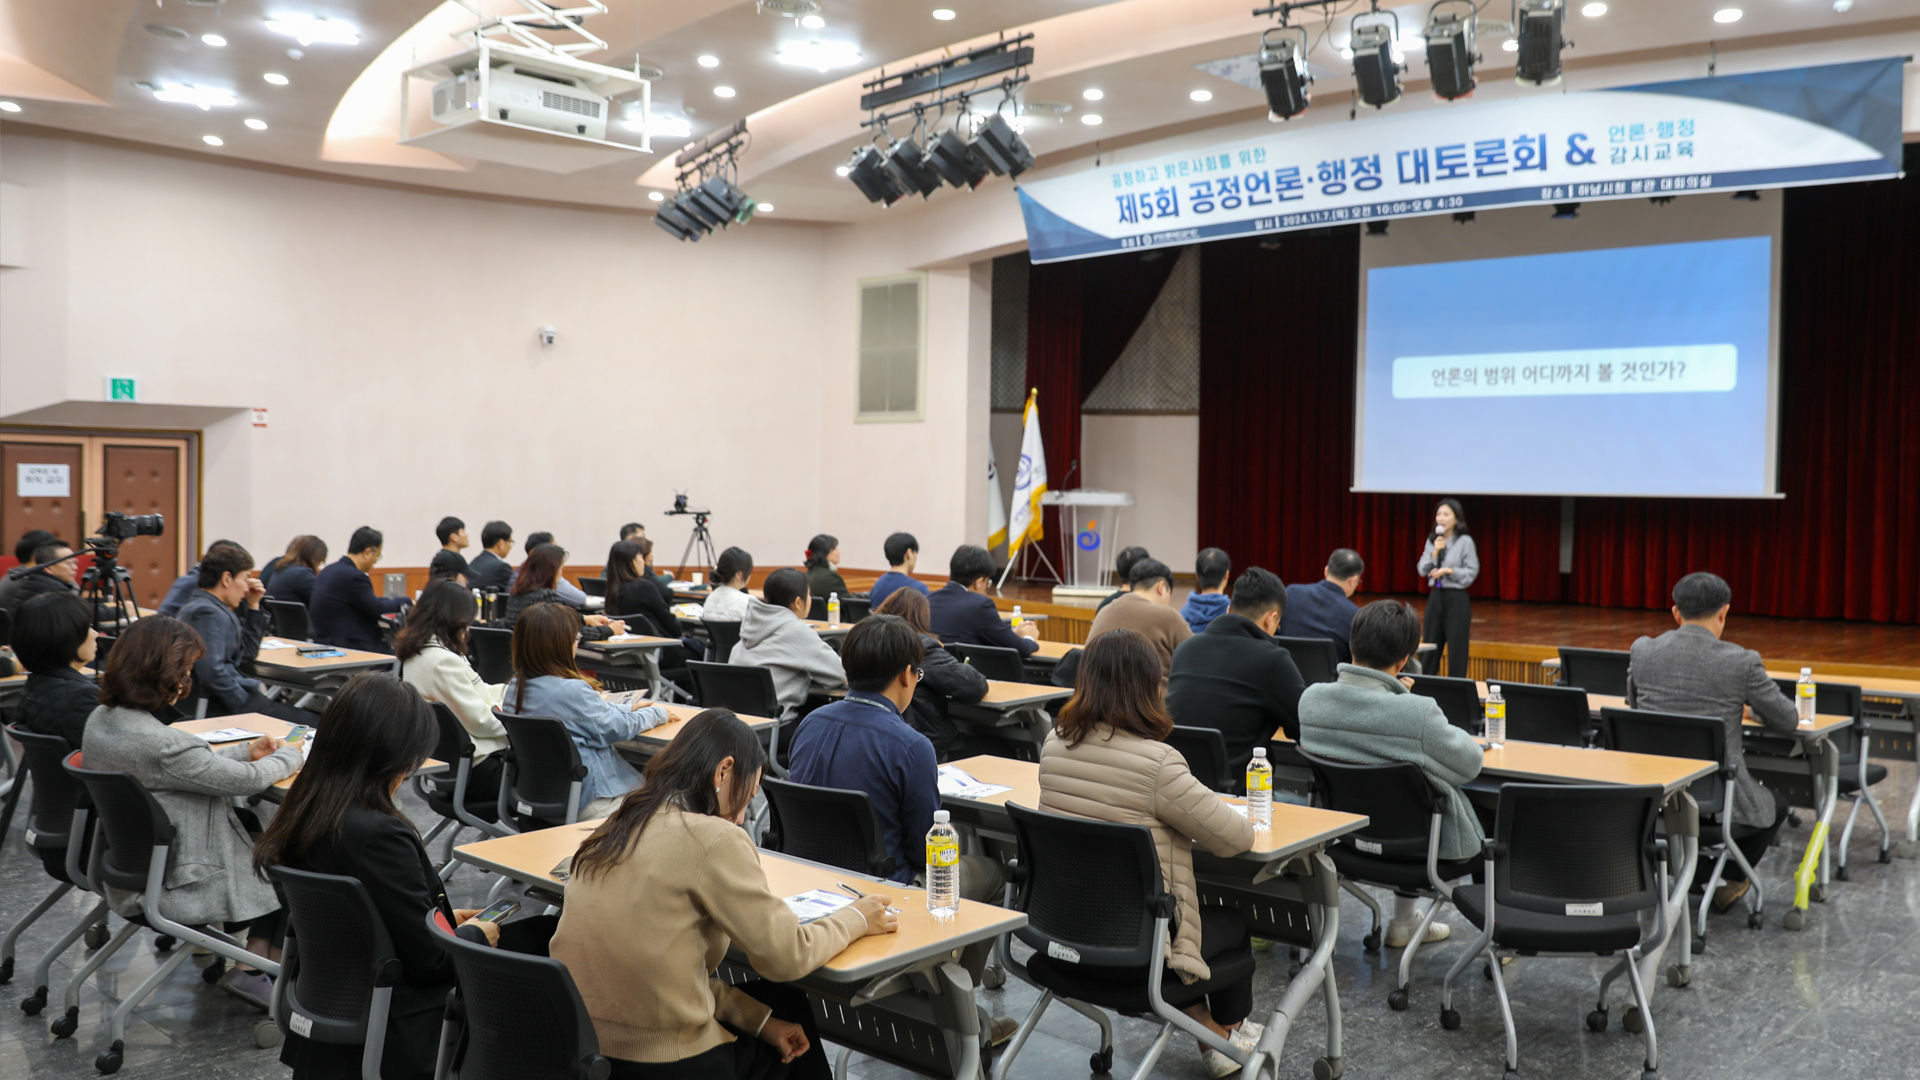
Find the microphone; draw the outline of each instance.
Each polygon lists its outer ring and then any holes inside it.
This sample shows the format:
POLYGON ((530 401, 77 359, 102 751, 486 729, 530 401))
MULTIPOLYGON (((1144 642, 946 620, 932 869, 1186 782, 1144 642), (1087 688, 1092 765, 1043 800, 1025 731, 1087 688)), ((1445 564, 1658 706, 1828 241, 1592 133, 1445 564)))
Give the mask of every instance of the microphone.
POLYGON ((1077 470, 1078 464, 1077 459, 1072 459, 1068 473, 1063 476, 1060 482, 1062 488, 1064 489, 1067 482, 1077 470))
POLYGON ((1434 587, 1439 579, 1432 571, 1436 571, 1440 568, 1444 555, 1442 548, 1444 542, 1446 531, 1444 527, 1436 525, 1433 532, 1434 565, 1428 576, 1429 586, 1434 587))

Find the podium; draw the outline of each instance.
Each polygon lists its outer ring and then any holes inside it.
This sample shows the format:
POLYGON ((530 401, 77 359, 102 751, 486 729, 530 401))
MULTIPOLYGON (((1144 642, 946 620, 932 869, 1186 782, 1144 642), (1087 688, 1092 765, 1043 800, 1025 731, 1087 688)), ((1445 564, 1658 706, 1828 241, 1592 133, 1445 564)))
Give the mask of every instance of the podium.
POLYGON ((1113 588, 1107 581, 1116 554, 1120 549, 1118 531, 1121 509, 1136 505, 1135 497, 1127 493, 1085 489, 1046 491, 1041 498, 1042 505, 1061 507, 1060 544, 1064 582, 1052 591, 1057 598, 1102 598, 1113 588))

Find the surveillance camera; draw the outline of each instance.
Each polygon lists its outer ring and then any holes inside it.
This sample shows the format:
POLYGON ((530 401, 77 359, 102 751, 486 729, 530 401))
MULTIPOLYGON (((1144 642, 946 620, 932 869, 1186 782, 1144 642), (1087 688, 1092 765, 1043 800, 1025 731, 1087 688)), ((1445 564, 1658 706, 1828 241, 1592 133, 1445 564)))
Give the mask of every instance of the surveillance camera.
POLYGON ((543 346, 551 346, 555 344, 557 340, 557 328, 553 326, 549 325, 540 327, 538 333, 540 341, 543 346))

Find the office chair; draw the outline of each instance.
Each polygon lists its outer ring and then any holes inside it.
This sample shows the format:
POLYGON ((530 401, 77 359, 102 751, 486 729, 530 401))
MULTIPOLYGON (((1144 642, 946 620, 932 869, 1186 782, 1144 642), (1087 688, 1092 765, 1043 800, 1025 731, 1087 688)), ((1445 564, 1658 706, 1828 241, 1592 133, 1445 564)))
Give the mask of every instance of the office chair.
POLYGON ((299 602, 265 599, 263 603, 269 613, 273 636, 299 641, 309 641, 311 632, 309 613, 305 605, 299 602))
POLYGON ((1561 685, 1583 689, 1590 694, 1625 697, 1630 656, 1629 651, 1583 648, 1560 646, 1558 650, 1561 662, 1561 685))
POLYGON ((898 868, 895 859, 884 847, 882 830, 870 796, 864 791, 833 789, 802 784, 769 776, 761 780, 771 813, 771 848, 789 855, 835 866, 883 879, 891 877, 898 868))
POLYGON ((1409 675, 1413 683, 1411 693, 1430 698, 1438 703, 1450 724, 1471 734, 1480 734, 1484 712, 1477 683, 1471 679, 1431 675, 1409 675))
POLYGON ((1307 685, 1333 682, 1337 678, 1338 654, 1334 641, 1325 638, 1275 637, 1275 641, 1288 650, 1307 685))
POLYGON ((452 956, 459 988, 450 997, 443 1021, 441 1047, 434 1080, 447 1078, 462 1028, 467 1035, 458 1080, 524 1080, 535 1077, 557 1080, 607 1080, 612 1064, 600 1054, 594 1025, 564 962, 493 948, 460 939, 439 924, 437 911, 423 915, 436 943, 452 956))
POLYGON ((1024 661, 1019 649, 971 644, 949 644, 944 647, 959 660, 975 668, 986 678, 994 681, 1021 682, 1025 680, 1024 661))
POLYGON ((362 1044, 360 1080, 381 1080, 381 1063, 393 990, 404 978, 402 965, 389 933, 362 882, 357 878, 307 872, 276 865, 267 868, 267 877, 278 886, 287 904, 287 921, 280 975, 274 985, 275 1010, 282 1032, 295 1031, 311 1042, 334 1045, 362 1044))
POLYGON ((512 655, 512 629, 477 626, 469 627, 468 638, 474 668, 484 682, 497 685, 506 683, 513 678, 512 655))
POLYGON ((1182 755, 1193 775, 1213 790, 1228 794, 1244 793, 1244 777, 1235 777, 1231 768, 1223 735, 1218 729, 1175 725, 1164 741, 1182 755))
POLYGON ((1586 691, 1578 688, 1502 682, 1501 687, 1506 706, 1506 729, 1508 739, 1571 746, 1588 746, 1593 725, 1586 691))

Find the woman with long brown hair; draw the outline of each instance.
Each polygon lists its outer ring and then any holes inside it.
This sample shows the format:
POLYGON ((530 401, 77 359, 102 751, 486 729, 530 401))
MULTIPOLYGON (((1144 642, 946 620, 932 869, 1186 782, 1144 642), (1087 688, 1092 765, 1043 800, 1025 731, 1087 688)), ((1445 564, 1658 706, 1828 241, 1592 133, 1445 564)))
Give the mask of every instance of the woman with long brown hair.
POLYGON ((302 535, 294 538, 282 556, 272 561, 260 571, 259 576, 269 599, 310 604, 314 583, 319 572, 326 564, 328 548, 324 541, 314 535, 302 535))
MULTIPOLYGON (((1163 741, 1174 725, 1163 703, 1161 661, 1145 637, 1131 630, 1111 630, 1092 639, 1083 651, 1074 695, 1063 708, 1042 749, 1040 761, 1041 810, 1110 822, 1145 825, 1152 831, 1165 885, 1178 904, 1177 928, 1166 949, 1166 968, 1190 987, 1204 983, 1205 997, 1183 1011, 1219 1035, 1250 1051, 1263 1028, 1245 1021, 1252 1009, 1252 972, 1240 979, 1213 980, 1210 963, 1235 954, 1251 955, 1250 927, 1244 915, 1229 907, 1200 905, 1192 864, 1191 845, 1197 842, 1218 856, 1232 856, 1250 849, 1256 836, 1248 821, 1191 774, 1183 757, 1163 741)), ((1229 1057, 1202 1045, 1202 1055, 1214 1077, 1239 1069, 1229 1057)))
POLYGON ((486 684, 469 661, 469 630, 477 609, 471 593, 452 581, 430 582, 412 608, 407 623, 395 636, 395 653, 402 666, 401 677, 428 701, 445 704, 467 731, 475 747, 468 787, 469 802, 486 807, 482 815, 490 820, 503 766, 501 751, 508 748, 507 732, 492 712, 501 703, 504 684, 486 684))
POLYGON ((741 827, 767 761, 753 730, 726 709, 702 711, 647 767, 645 785, 631 793, 582 845, 573 859, 566 903, 550 954, 566 963, 593 1020, 602 1053, 614 1060, 610 1080, 659 1080, 703 1076, 748 1080, 781 1075, 796 1080, 826 1078, 832 1074, 804 995, 782 983, 805 976, 862 936, 895 930, 888 897, 873 893, 827 916, 802 924, 770 887, 753 841, 741 827), (733 944, 739 944, 765 979, 736 987, 710 977, 733 944))
MULTIPOLYGON (((563 604, 579 613, 581 608, 561 594, 558 587, 562 580, 567 552, 556 544, 543 543, 533 547, 517 572, 512 585, 504 615, 493 624, 510 628, 516 625, 522 613, 535 605, 548 603, 563 604)), ((601 614, 581 615, 585 626, 582 636, 583 640, 601 640, 627 632, 626 624, 601 614)))

